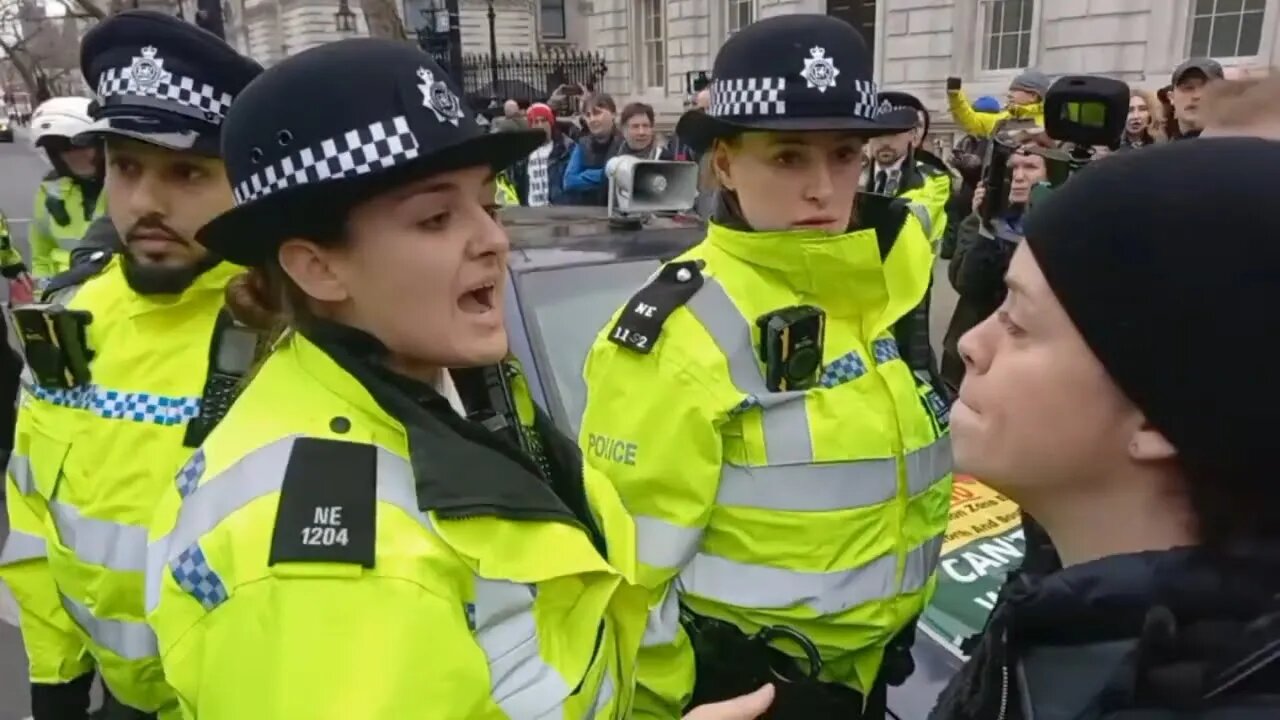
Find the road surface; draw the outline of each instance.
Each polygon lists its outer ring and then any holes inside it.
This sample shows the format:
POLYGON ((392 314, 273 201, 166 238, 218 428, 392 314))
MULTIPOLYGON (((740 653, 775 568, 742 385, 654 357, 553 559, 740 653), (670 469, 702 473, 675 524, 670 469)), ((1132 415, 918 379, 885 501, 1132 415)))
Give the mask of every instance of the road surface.
MULTIPOLYGON (((19 129, 19 136, 14 144, 0 144, 0 209, 8 219, 15 246, 28 258, 27 232, 36 185, 49 168, 29 147, 23 130, 19 129)), ((26 663, 19 637, 15 627, 16 613, 6 592, 0 586, 0 720, 23 720, 29 716, 29 700, 26 685, 26 663)), ((941 339, 954 308, 956 298, 945 275, 945 266, 940 264, 935 273, 935 291, 931 319, 933 340, 940 353, 941 339)), ((4 513, 0 512, 0 538, 8 532, 4 513)))

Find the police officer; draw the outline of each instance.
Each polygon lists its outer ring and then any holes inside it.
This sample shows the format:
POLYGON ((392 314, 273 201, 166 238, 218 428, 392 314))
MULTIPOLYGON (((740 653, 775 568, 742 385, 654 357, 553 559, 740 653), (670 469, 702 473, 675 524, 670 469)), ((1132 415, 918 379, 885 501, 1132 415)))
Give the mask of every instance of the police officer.
POLYGON ((880 121, 885 124, 910 125, 911 129, 903 132, 876 137, 869 141, 871 161, 863 172, 862 190, 908 198, 928 210, 928 227, 932 241, 937 244, 944 235, 947 225, 946 206, 951 196, 952 177, 945 162, 924 148, 930 125, 929 113, 920 100, 909 93, 897 91, 884 91, 879 94, 880 121))
POLYGON ((132 10, 112 17, 92 28, 82 43, 82 71, 100 98, 89 135, 104 139, 107 164, 105 191, 112 221, 123 240, 123 251, 51 279, 44 295, 68 311, 49 316, 57 342, 26 338, 26 357, 33 379, 24 396, 10 472, 24 501, 44 520, 43 540, 59 597, 115 698, 137 712, 176 718, 178 703, 162 674, 154 635, 145 623, 143 583, 147 525, 157 498, 214 422, 227 400, 225 328, 231 321, 222 313, 225 284, 238 271, 194 242, 195 229, 233 203, 218 150, 221 124, 234 96, 262 69, 213 35, 168 15, 132 10))
POLYGON ((102 153, 95 143, 77 144, 72 141, 90 126, 89 98, 59 97, 45 101, 36 109, 32 119, 32 139, 34 147, 45 150, 53 169, 41 183, 37 191, 29 236, 32 272, 36 278, 48 278, 67 269, 70 265, 69 254, 84 234, 90 223, 105 212, 105 197, 102 192, 102 153))
POLYGON ((285 59, 248 87, 228 116, 223 148, 238 205, 202 229, 198 239, 219 255, 255 269, 230 295, 242 319, 265 326, 285 318, 291 327, 201 449, 163 492, 153 523, 147 576, 149 619, 158 637, 165 670, 189 717, 211 720, 250 718, 624 717, 633 693, 634 664, 645 615, 645 593, 625 580, 635 556, 630 520, 605 478, 583 473, 576 447, 540 416, 536 422, 544 452, 535 458, 510 438, 462 417, 480 411, 453 368, 494 368, 507 353, 502 304, 507 238, 495 218, 494 174, 543 142, 539 131, 483 132, 447 75, 429 56, 404 43, 362 38, 322 46, 285 59))
POLYGON ((944 407, 933 386, 903 359, 912 354, 896 340, 897 324, 924 300, 933 265, 930 238, 904 201, 857 194, 865 138, 912 129, 914 119, 896 126, 879 121, 870 50, 849 24, 827 16, 787 15, 759 21, 728 39, 715 60, 710 111, 684 115, 676 132, 708 157, 722 189, 706 241, 668 264, 608 324, 589 353, 584 374, 589 391, 580 440, 589 468, 610 477, 636 521, 641 580, 651 591, 651 615, 641 656, 637 715, 672 718, 686 705, 740 694, 780 675, 772 718, 883 717, 885 684, 904 679, 914 620, 929 599, 950 498, 950 456, 944 407))

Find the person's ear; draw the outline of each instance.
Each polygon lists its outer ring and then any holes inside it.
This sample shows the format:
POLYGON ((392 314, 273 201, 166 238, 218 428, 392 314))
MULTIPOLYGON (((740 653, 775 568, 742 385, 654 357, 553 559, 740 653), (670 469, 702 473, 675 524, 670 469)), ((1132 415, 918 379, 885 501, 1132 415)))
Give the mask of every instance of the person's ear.
POLYGON ((336 258, 334 254, 310 241, 294 238, 283 242, 278 251, 278 260, 283 270, 291 279, 307 296, 323 302, 337 303, 350 299, 350 293, 341 273, 336 271, 334 263, 336 258))
POLYGON ((1144 419, 1140 427, 1132 434, 1129 445, 1129 452, 1130 458, 1136 461, 1149 462, 1169 461, 1175 459, 1178 454, 1176 447, 1156 428, 1144 419))
POLYGON ((723 142, 716 142, 713 149, 712 163, 718 182, 723 189, 729 191, 735 191, 736 189, 733 183, 731 171, 731 152, 727 144, 723 142))

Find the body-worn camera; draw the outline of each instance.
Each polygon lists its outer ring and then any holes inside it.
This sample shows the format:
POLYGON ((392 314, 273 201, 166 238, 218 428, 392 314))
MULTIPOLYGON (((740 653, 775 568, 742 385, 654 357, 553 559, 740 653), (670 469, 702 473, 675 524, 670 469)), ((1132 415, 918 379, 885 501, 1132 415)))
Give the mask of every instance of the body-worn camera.
POLYGON ((23 356, 39 384, 49 388, 69 389, 88 384, 91 376, 89 365, 92 354, 87 344, 86 329, 93 319, 88 311, 70 310, 58 304, 30 304, 9 309, 10 323, 23 349, 23 356))
POLYGON ((760 331, 759 356, 765 367, 766 388, 773 392, 802 390, 818 385, 822 365, 825 312, 819 308, 807 305, 783 308, 763 315, 756 320, 760 331))

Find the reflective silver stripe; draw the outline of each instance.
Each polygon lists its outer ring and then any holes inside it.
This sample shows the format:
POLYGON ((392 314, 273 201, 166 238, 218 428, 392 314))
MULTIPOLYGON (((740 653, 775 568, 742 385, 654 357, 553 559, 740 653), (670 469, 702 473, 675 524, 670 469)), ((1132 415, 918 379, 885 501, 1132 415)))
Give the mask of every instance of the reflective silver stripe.
POLYGON ((45 541, 42 537, 28 533, 11 529, 7 537, 0 546, 0 566, 12 565, 17 563, 46 557, 45 541))
MULTIPOLYGON (((289 436, 253 451, 219 474, 216 482, 203 482, 183 502, 174 526, 168 535, 159 538, 148 546, 146 557, 146 606, 149 613, 158 605, 162 579, 170 562, 212 530, 223 520, 255 500, 281 490, 284 476, 296 436, 289 436)), ((411 469, 406 461, 379 447, 377 454, 377 500, 397 507, 416 520, 426 529, 430 530, 430 520, 417 509, 416 491, 411 469)))
POLYGON ((8 460, 7 467, 7 473, 14 483, 20 494, 27 495, 33 495, 36 491, 36 485, 28 457, 16 452, 12 452, 8 460))
POLYGON ((932 219, 927 209, 923 204, 913 202, 908 205, 908 209, 912 212, 920 223, 924 232, 926 239, 932 240, 932 219))
POLYGON ((647 565, 662 568, 681 568, 697 553, 703 532, 702 528, 690 528, 679 526, 662 519, 650 516, 636 515, 634 519, 636 527, 638 561, 647 565))
POLYGON ((156 636, 146 623, 96 618, 89 609, 66 595, 60 593, 63 606, 79 626, 87 633, 94 643, 127 660, 140 660, 159 656, 156 636))
POLYGON ((902 593, 908 593, 918 591, 924 587, 928 580, 938 568, 941 550, 943 545, 944 537, 939 535, 927 541, 907 554, 903 580, 902 593))
MULTIPOLYGON (((749 467, 725 465, 716 499, 717 505, 746 507, 784 511, 827 511, 870 506, 890 501, 897 496, 897 458, 884 458, 858 461, 780 466, 749 467)), ((908 490, 910 497, 923 492, 950 473, 952 466, 950 436, 944 437, 905 456, 908 490)))
POLYGON ((954 464, 952 450, 951 434, 947 433, 929 445, 907 454, 904 459, 906 465, 908 492, 913 497, 926 491, 952 473, 954 464))
POLYGON ((541 659, 536 625, 532 609, 534 594, 529 585, 476 577, 475 582, 474 616, 476 641, 483 650, 490 666, 491 691, 493 699, 510 718, 538 718, 562 706, 571 689, 558 673, 541 659))
MULTIPOLYGON (((540 717, 561 708, 571 689, 559 674, 542 659, 532 607, 535 591, 528 585, 476 577, 474 606, 475 638, 489 661, 493 700, 511 717, 540 717)), ((280 491, 297 436, 290 436, 253 451, 215 477, 203 482, 183 500, 176 523, 170 533, 151 544, 147 551, 146 602, 149 614, 158 606, 162 581, 170 565, 181 553, 217 527, 220 522, 255 500, 280 491)), ((426 530, 433 530, 429 517, 418 509, 413 470, 407 460, 383 448, 377 448, 377 500, 403 510, 426 530)))
POLYGON ((48 504, 50 515, 54 522, 61 544, 69 549, 80 562, 122 572, 143 572, 146 568, 147 528, 117 523, 105 520, 83 516, 77 508, 63 502, 53 501, 48 504))
MULTIPOLYGON (((703 553, 697 556, 682 572, 679 579, 682 591, 737 607, 757 609, 787 609, 803 606, 825 615, 838 613, 868 602, 892 597, 898 593, 896 583, 897 555, 883 556, 860 568, 822 573, 806 572, 740 562, 703 553)), ((936 537, 907 553, 901 592, 909 592, 922 588, 936 568, 941 538, 936 537)))
POLYGON ((647 647, 672 644, 676 639, 680 630, 679 591, 676 583, 671 583, 667 587, 661 602, 650 610, 641 644, 642 647, 647 647))
POLYGON ((767 459, 770 465, 800 464, 814 461, 804 392, 798 391, 774 393, 768 391, 758 364, 750 327, 724 289, 714 278, 708 277, 703 286, 686 305, 712 337, 728 364, 732 382, 741 391, 755 398, 765 411, 762 416, 767 459))

